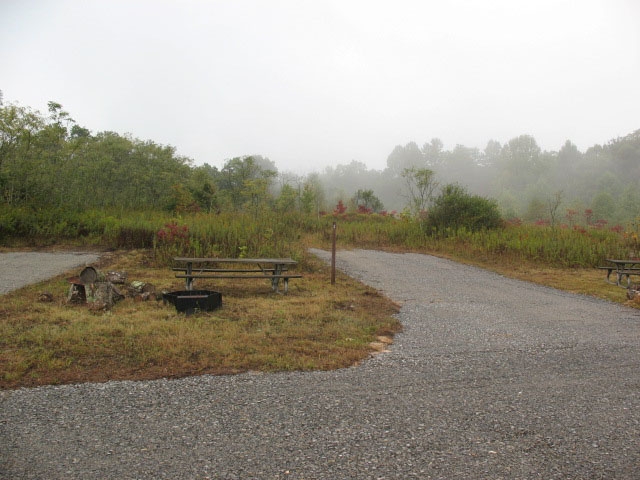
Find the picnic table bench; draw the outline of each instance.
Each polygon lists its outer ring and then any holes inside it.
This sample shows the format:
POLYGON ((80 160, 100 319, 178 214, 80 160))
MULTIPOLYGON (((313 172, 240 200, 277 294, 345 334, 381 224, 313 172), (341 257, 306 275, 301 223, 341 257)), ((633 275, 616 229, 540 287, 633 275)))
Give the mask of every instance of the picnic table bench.
POLYGON ((284 291, 288 292, 288 282, 290 278, 302 278, 301 274, 289 273, 289 267, 296 265, 296 261, 290 258, 202 258, 174 257, 174 264, 180 265, 172 267, 172 270, 185 273, 176 274, 176 278, 185 278, 186 290, 193 290, 193 279, 230 279, 263 278, 270 280, 272 288, 275 292, 279 292, 279 282, 283 279, 284 291))
POLYGON ((629 259, 625 260, 609 259, 605 260, 611 264, 606 266, 598 267, 600 269, 607 270, 606 282, 628 288, 631 284, 631 276, 640 275, 640 259, 629 259), (611 280, 611 276, 615 271, 616 277, 615 282, 611 280), (622 284, 625 275, 627 279, 626 286, 622 284))

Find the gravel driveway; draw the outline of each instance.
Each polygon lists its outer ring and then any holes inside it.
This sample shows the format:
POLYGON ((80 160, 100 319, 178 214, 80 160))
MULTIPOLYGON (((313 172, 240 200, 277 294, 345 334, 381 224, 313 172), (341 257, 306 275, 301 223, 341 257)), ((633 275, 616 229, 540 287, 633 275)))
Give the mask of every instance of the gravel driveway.
MULTIPOLYGON (((430 256, 357 250, 338 253, 338 267, 378 289, 403 305, 399 316, 405 328, 388 353, 378 355, 356 367, 330 372, 204 376, 172 381, 118 382, 24 389, 0 393, 0 470, 2 478, 93 479, 103 478, 232 479, 381 479, 433 478, 452 479, 637 479, 640 475, 640 311, 610 303, 541 287, 430 256)), ((327 252, 313 251, 326 259, 327 252)))

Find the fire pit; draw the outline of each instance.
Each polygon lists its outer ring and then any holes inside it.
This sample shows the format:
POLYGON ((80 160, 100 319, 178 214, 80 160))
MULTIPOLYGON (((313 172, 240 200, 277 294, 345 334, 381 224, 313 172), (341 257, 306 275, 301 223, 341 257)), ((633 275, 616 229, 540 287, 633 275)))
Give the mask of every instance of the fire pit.
POLYGON ((176 291, 163 294, 163 300, 165 304, 168 302, 175 306, 176 310, 187 315, 193 314, 196 310, 203 311, 212 311, 222 306, 222 295, 218 292, 207 290, 185 290, 183 291, 176 291))

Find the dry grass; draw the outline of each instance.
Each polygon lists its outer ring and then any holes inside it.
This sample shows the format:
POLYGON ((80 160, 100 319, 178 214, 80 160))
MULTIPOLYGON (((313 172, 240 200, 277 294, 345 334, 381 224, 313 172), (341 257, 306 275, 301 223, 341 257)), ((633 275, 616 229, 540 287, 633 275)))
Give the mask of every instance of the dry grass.
MULTIPOLYGON (((223 309, 186 317, 160 301, 137 302, 129 298, 119 303, 110 311, 91 311, 85 306, 67 306, 68 277, 78 275, 75 271, 4 296, 0 311, 0 388, 121 379, 173 378, 205 373, 228 374, 252 370, 269 371, 335 369, 356 364, 373 353, 385 350, 400 325, 393 315, 397 310, 397 306, 373 290, 339 273, 335 287, 329 284, 329 272, 323 264, 314 258, 306 258, 299 267, 305 277, 291 281, 289 295, 273 294, 266 280, 236 280, 200 281, 196 287, 220 291, 223 296, 223 309), (40 303, 37 298, 45 291, 53 294, 54 302, 40 303)), ((521 263, 509 264, 497 259, 484 258, 475 260, 457 259, 513 277, 637 307, 640 303, 627 301, 626 290, 606 283, 602 271, 594 269, 561 269, 521 263)), ((102 270, 127 270, 130 279, 153 283, 159 291, 183 290, 185 285, 167 268, 155 268, 144 250, 105 255, 97 267, 102 270)))
MULTIPOLYGON (((379 349, 378 338, 390 337, 401 328, 394 316, 397 306, 371 289, 343 275, 338 275, 336 285, 330 286, 327 268, 318 261, 308 257, 301 265, 304 278, 291 280, 289 294, 281 295, 273 293, 268 282, 257 279, 241 281, 220 280, 198 283, 197 287, 220 291, 223 296, 223 309, 186 317, 161 301, 138 302, 129 298, 119 303, 110 311, 91 311, 85 306, 66 305, 67 278, 79 272, 73 272, 4 296, 0 316, 0 388, 122 379, 172 378, 204 373, 225 374, 254 370, 267 371, 334 369, 353 365, 379 349), (40 303, 37 297, 45 291, 53 293, 54 302, 40 303)), ((183 290, 185 285, 168 268, 153 268, 146 252, 137 251, 107 255, 97 267, 102 270, 127 270, 129 279, 153 283, 158 290, 183 290)))

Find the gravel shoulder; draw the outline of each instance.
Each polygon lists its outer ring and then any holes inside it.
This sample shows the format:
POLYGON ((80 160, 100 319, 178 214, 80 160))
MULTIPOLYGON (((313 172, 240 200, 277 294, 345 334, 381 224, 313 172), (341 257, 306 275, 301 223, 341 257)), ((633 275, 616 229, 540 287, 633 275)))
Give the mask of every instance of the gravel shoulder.
MULTIPOLYGON (((205 376, 174 380, 54 386, 0 392, 0 478, 92 478, 350 479, 424 479, 637 478, 640 467, 640 311, 503 277, 498 274, 425 255, 355 250, 338 252, 338 268, 376 288, 402 305, 399 315, 404 327, 387 353, 377 355, 357 367, 329 372, 205 376)), ((328 252, 312 251, 328 261, 328 252)))

